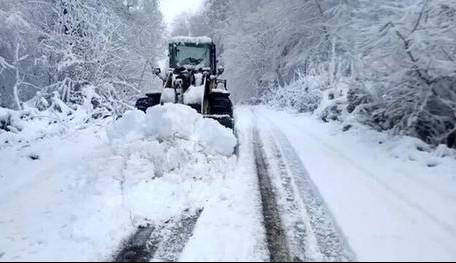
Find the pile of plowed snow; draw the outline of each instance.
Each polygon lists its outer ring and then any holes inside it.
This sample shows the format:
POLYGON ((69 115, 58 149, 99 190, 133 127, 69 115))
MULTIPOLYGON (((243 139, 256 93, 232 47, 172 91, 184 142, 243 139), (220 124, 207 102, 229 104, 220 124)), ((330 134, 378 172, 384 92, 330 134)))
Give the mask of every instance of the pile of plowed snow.
POLYGON ((193 109, 187 106, 178 104, 165 104, 149 108, 146 113, 136 110, 125 113, 123 117, 114 123, 108 130, 108 136, 112 143, 116 143, 146 138, 161 140, 173 139, 178 138, 192 141, 200 144, 205 147, 210 151, 225 155, 229 155, 233 154, 236 143, 236 139, 231 130, 222 126, 215 120, 204 118, 193 109))
POLYGON ((193 109, 183 105, 164 105, 151 108, 147 112, 131 111, 118 120, 96 120, 84 126, 69 125, 60 133, 53 133, 62 123, 53 123, 48 126, 54 136, 41 136, 37 139, 37 132, 30 132, 34 126, 45 127, 47 123, 37 119, 23 120, 21 124, 22 132, 14 133, 2 130, 6 134, 20 135, 23 143, 11 142, 0 148, 0 198, 7 201, 0 203, 0 260, 65 261, 105 261, 111 259, 125 239, 133 233, 139 225, 147 223, 159 225, 173 218, 178 218, 186 211, 204 210, 202 217, 212 213, 209 204, 218 204, 223 197, 220 190, 226 188, 226 182, 235 167, 236 158, 232 156, 236 142, 233 132, 213 120, 205 119, 193 109))

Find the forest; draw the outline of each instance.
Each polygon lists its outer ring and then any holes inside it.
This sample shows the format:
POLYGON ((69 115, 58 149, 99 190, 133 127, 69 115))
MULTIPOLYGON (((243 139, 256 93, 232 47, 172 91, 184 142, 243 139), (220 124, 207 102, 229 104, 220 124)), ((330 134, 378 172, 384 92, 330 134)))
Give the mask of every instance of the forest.
POLYGON ((109 1, 105 0, 48 0, 30 1, 2 0, 0 4, 0 106, 19 111, 31 107, 43 110, 64 104, 70 107, 81 104, 86 93, 97 94, 92 105, 111 115, 120 115, 133 106, 135 100, 155 84, 151 69, 165 56, 167 37, 175 35, 210 36, 219 47, 219 59, 226 69, 226 76, 235 101, 242 104, 266 104, 319 114, 324 121, 352 119, 379 130, 417 137, 432 145, 444 144, 455 146, 456 120, 456 2, 443 0, 375 0, 206 0, 198 13, 181 14, 173 23, 168 33, 156 0, 109 1))

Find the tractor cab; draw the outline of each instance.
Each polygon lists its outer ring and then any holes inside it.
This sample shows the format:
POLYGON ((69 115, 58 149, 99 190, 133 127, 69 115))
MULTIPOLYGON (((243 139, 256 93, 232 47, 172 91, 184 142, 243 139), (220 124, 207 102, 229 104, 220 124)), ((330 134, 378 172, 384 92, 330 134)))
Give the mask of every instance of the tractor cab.
POLYGON ((189 41, 190 38, 176 38, 170 42, 169 47, 169 64, 170 68, 178 69, 183 68, 190 70, 203 71, 208 71, 212 74, 216 74, 217 69, 216 64, 216 50, 215 45, 210 39, 202 38, 193 39, 193 41, 189 41))

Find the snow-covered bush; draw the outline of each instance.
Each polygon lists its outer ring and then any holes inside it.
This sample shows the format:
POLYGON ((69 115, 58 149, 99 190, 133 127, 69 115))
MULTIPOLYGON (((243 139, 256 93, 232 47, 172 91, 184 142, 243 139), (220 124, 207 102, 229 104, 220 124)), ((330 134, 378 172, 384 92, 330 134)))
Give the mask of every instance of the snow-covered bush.
POLYGON ((455 146, 451 142, 451 136, 454 132, 456 128, 456 79, 448 78, 440 78, 429 85, 420 81, 414 82, 407 82, 393 89, 389 89, 385 94, 382 101, 378 102, 376 109, 371 112, 372 120, 375 124, 380 126, 384 130, 392 130, 396 133, 410 135, 419 138, 428 143, 435 145, 442 143, 448 143, 449 146, 455 146))
POLYGON ((272 87, 265 92, 262 96, 262 101, 275 107, 284 108, 289 108, 297 110, 299 112, 313 112, 318 108, 322 100, 322 95, 321 86, 323 83, 317 76, 306 76, 308 77, 301 76, 298 80, 288 85, 272 87))
POLYGON ((355 13, 354 28, 358 28, 356 47, 363 52, 357 63, 357 80, 374 90, 377 95, 372 102, 368 101, 363 108, 367 110, 362 118, 365 122, 383 130, 391 130, 397 134, 404 134, 414 136, 428 143, 435 145, 443 143, 453 146, 451 139, 455 129, 456 113, 455 103, 456 51, 454 44, 456 37, 454 24, 456 20, 456 3, 452 1, 421 1, 409 0, 399 2, 382 0, 384 1, 360 1, 359 9, 355 13))
POLYGON ((5 132, 18 132, 22 130, 22 125, 20 125, 21 114, 22 113, 3 108, 0 108, 0 133, 5 132))
POLYGON ((72 103, 65 103, 62 99, 60 94, 56 91, 50 95, 41 95, 39 92, 34 99, 23 103, 24 110, 12 110, 0 107, 0 147, 10 145, 27 144, 33 141, 64 134, 79 129, 84 128, 90 125, 106 125, 105 122, 108 122, 115 117, 110 110, 110 103, 103 100, 95 91, 94 87, 88 86, 81 90, 81 95, 72 103), (108 106, 102 106, 104 102, 108 106))
POLYGON ((122 104, 118 105, 119 101, 112 96, 107 96, 105 92, 109 92, 109 88, 99 88, 92 85, 84 85, 82 86, 77 86, 72 88, 70 93, 63 97, 59 91, 55 91, 51 93, 45 93, 39 92, 30 100, 24 103, 27 107, 35 108, 41 111, 52 111, 69 115, 72 112, 82 110, 94 119, 103 118, 110 116, 118 117, 124 112, 120 109, 129 109, 129 107, 122 104))
POLYGON ((347 94, 347 112, 352 114, 355 110, 362 111, 364 110, 359 108, 364 107, 366 107, 365 106, 374 102, 374 97, 363 88, 358 86, 357 87, 355 83, 352 83, 353 85, 354 86, 349 88, 347 94))

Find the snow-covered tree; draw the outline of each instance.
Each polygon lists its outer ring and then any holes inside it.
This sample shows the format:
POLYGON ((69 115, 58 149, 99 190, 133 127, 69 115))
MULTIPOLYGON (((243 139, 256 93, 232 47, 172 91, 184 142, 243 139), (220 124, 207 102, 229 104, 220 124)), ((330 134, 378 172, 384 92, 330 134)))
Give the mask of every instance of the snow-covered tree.
POLYGON ((373 123, 383 129, 393 129, 397 132, 415 136, 434 144, 443 143, 454 130, 456 121, 456 109, 454 101, 456 88, 456 65, 454 59, 454 44, 456 40, 455 15, 456 3, 444 1, 385 1, 374 2, 368 1, 360 1, 355 25, 359 32, 358 47, 361 52, 359 62, 360 66, 357 70, 360 74, 360 79, 374 96, 376 102, 368 112, 373 123))
POLYGON ((0 101, 1 105, 15 109, 22 109, 21 93, 26 93, 28 89, 36 89, 36 86, 30 81, 30 76, 34 68, 34 60, 36 56, 35 48, 38 43, 38 35, 36 26, 28 21, 26 15, 19 2, 5 0, 0 3, 0 94, 1 92, 0 101))
MULTIPOLYGON (((296 96, 296 85, 292 85, 292 92, 280 91, 280 87, 301 78, 309 78, 319 81, 320 90, 337 104, 326 104, 339 115, 347 109, 338 97, 348 96, 348 111, 358 113, 363 121, 380 129, 392 129, 396 132, 416 136, 432 144, 444 143, 450 135, 455 133, 455 58, 456 28, 455 18, 456 2, 439 0, 380 0, 376 1, 360 0, 267 0, 244 1, 236 0, 224 1, 206 0, 205 9, 196 16, 206 16, 212 30, 207 30, 222 48, 220 60, 226 65, 226 76, 237 100, 247 99, 266 93, 271 96, 292 96, 289 101, 293 101, 296 96), (342 80, 342 86, 352 88, 343 92, 338 89, 342 80)), ((303 86, 303 95, 308 90, 303 86)))
POLYGON ((147 77, 151 78, 150 67, 160 55, 164 28, 157 0, 129 1, 113 0, 64 0, 18 1, 5 0, 0 3, 0 34, 2 34, 0 53, 2 57, 2 77, 8 80, 2 82, 2 105, 12 107, 12 100, 16 108, 20 108, 21 101, 30 99, 38 90, 43 97, 51 97, 58 93, 62 101, 69 103, 77 101, 84 86, 96 86, 96 92, 106 100, 106 106, 111 110, 122 110, 147 88, 147 77))

